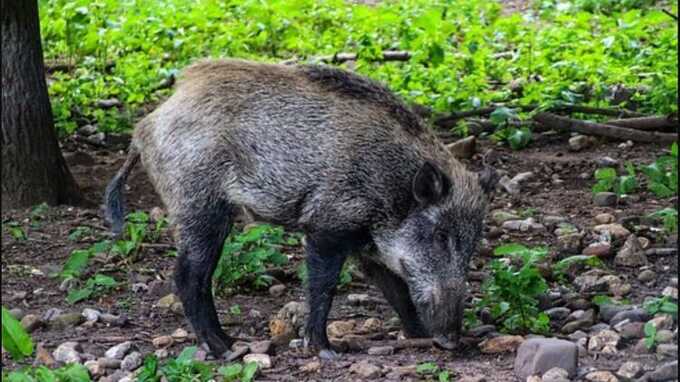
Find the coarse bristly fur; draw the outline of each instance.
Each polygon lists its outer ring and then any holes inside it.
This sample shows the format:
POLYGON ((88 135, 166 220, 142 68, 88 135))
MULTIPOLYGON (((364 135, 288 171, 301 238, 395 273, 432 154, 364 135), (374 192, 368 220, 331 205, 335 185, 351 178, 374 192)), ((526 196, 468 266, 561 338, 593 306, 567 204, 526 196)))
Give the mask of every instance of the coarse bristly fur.
MULTIPOLYGON (((415 113, 387 88, 367 78, 328 66, 286 66, 235 60, 211 60, 195 63, 185 70, 172 96, 137 125, 129 157, 141 156, 141 161, 179 231, 179 256, 175 281, 188 317, 198 335, 216 352, 226 351, 232 340, 222 332, 214 309, 210 280, 230 225, 233 206, 244 206, 261 219, 306 232, 310 309, 306 332, 309 342, 330 354, 324 327, 344 258, 374 244, 378 252, 360 256, 362 263, 400 315, 407 333, 412 336, 437 335, 460 330, 467 264, 480 238, 487 194, 493 189, 497 177, 469 172, 445 149, 415 113)), ((113 180, 106 200, 114 226, 121 225, 120 186, 134 163, 130 161, 113 180)))

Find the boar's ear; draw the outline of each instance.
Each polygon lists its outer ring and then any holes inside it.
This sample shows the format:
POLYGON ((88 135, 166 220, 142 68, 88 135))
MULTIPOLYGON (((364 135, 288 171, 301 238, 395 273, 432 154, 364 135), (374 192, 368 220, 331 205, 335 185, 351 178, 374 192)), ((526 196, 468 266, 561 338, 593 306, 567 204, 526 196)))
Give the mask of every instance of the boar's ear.
POLYGON ((413 181, 412 188, 413 195, 418 203, 422 205, 429 205, 437 202, 447 195, 450 191, 451 183, 447 175, 442 172, 437 166, 429 162, 425 162, 418 171, 413 181))
POLYGON ((483 170, 478 174, 479 183, 483 191, 487 194, 492 193, 495 189, 500 177, 497 171, 493 167, 489 166, 485 166, 483 170))

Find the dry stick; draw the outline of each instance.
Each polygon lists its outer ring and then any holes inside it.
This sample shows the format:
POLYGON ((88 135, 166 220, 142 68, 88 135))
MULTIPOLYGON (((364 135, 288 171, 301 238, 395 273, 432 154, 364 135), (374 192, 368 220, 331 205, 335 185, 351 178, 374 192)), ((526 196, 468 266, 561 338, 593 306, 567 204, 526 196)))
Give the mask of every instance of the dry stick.
POLYGON ((675 20, 677 21, 678 20, 678 16, 665 9, 661 8, 662 12, 669 16, 675 20))
MULTIPOLYGON (((339 52, 333 55, 317 57, 312 57, 311 60, 326 63, 334 63, 336 64, 351 61, 356 61, 359 57, 357 53, 339 52)), ((411 57, 411 53, 407 51, 384 51, 381 58, 371 59, 374 61, 408 61, 411 57)), ((289 60, 282 61, 281 64, 287 65, 294 64, 300 61, 297 57, 289 60)))
POLYGON ((632 128, 640 130, 655 130, 674 127, 678 128, 678 118, 672 115, 667 116, 656 116, 609 120, 603 123, 616 126, 632 128))
MULTIPOLYGON (((580 105, 567 104, 565 105, 558 105, 550 108, 549 111, 558 112, 568 112, 612 116, 622 118, 642 117, 643 114, 624 109, 614 108, 602 108, 580 105)), ((477 116, 485 116, 490 114, 501 106, 488 107, 465 111, 452 113, 448 115, 437 118, 433 123, 440 128, 449 128, 455 125, 459 119, 477 116)), ((505 106, 512 108, 518 108, 524 111, 532 111, 538 108, 538 105, 527 105, 523 106, 505 106)))
POLYGON ((560 130, 571 131, 583 134, 601 136, 621 140, 630 140, 640 142, 672 143, 678 140, 678 134, 643 131, 622 127, 573 119, 546 112, 535 114, 533 120, 547 127, 560 130))
POLYGON ((670 256, 675 255, 679 252, 677 248, 652 248, 645 251, 643 253, 647 256, 670 256))

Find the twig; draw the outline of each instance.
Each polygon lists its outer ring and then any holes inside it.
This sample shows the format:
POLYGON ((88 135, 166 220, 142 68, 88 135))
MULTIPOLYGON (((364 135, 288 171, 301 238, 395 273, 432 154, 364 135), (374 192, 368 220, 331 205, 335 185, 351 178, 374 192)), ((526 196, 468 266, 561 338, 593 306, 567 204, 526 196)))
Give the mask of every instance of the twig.
POLYGON ((159 243, 142 243, 139 245, 143 248, 163 249, 173 249, 177 248, 175 246, 171 244, 159 243))
POLYGON ((667 10, 662 8, 661 11, 675 20, 677 21, 678 19, 677 15, 674 14, 667 10))
MULTIPOLYGON (((339 52, 333 55, 316 57, 311 58, 311 61, 313 61, 338 64, 350 61, 356 61, 359 57, 357 53, 339 52)), ((374 59, 371 61, 408 61, 411 57, 411 53, 407 51, 384 51, 381 58, 374 59)), ((301 61, 297 58, 282 61, 281 64, 287 65, 294 64, 301 61)))
POLYGON ((647 142, 670 143, 678 140, 677 134, 642 131, 623 127, 619 127, 611 125, 578 120, 553 114, 548 112, 537 113, 533 118, 533 120, 550 128, 576 132, 589 135, 593 135, 607 137, 620 140, 630 140, 640 142, 647 142))
MULTIPOLYGON (((45 61, 45 72, 50 74, 56 72, 69 72, 77 67, 76 64, 64 61, 57 60, 45 61)), ((117 64, 113 61, 106 61, 104 68, 107 71, 114 67, 117 64)))
POLYGON ((660 256, 658 257, 677 255, 679 249, 675 248, 650 248, 652 249, 645 250, 644 253, 647 256, 660 256))

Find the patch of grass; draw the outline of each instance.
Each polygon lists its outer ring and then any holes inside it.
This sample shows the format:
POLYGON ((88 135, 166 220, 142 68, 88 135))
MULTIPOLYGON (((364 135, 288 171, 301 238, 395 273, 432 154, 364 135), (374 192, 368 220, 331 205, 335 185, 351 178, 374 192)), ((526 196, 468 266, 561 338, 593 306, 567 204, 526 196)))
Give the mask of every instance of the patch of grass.
POLYGON ((28 367, 15 371, 10 372, 7 376, 3 373, 2 381, 13 382, 87 382, 91 381, 87 368, 81 364, 70 364, 54 369, 50 369, 44 366, 32 367, 28 367))
POLYGON ((74 304, 80 301, 84 300, 104 294, 116 287, 118 283, 113 277, 100 274, 95 274, 95 275, 87 279, 84 286, 82 288, 70 290, 67 295, 66 300, 69 304, 74 304))
POLYGON ((676 209, 668 207, 670 208, 665 208, 650 214, 648 216, 652 218, 659 219, 663 222, 663 226, 665 231, 669 233, 674 233, 678 232, 678 213, 676 209))
POLYGON ((8 221, 10 222, 3 223, 3 227, 15 240, 19 241, 23 241, 27 240, 28 236, 25 230, 19 222, 13 221, 8 221))
POLYGON ((426 363, 421 363, 416 366, 416 373, 423 377, 427 380, 431 380, 433 378, 440 382, 447 382, 452 380, 452 372, 446 369, 441 369, 436 363, 432 362, 424 362, 426 363))
POLYGON ((636 172, 634 166, 630 163, 626 163, 626 175, 618 175, 615 169, 606 167, 595 171, 595 178, 597 182, 592 189, 593 193, 606 192, 610 191, 614 192, 619 196, 630 194, 635 191, 637 187, 636 172))
POLYGON ((481 308, 488 307, 493 317, 502 322, 503 330, 510 332, 524 332, 547 333, 549 329, 549 317, 538 310, 538 296, 547 292, 548 285, 535 264, 545 258, 548 252, 545 248, 528 248, 519 244, 508 244, 497 247, 494 251, 495 256, 505 256, 506 258, 493 260, 490 265, 491 269, 491 277, 483 284, 482 289, 484 294, 477 306, 481 308))
MULTIPOLYGON (((73 70, 51 74, 49 90, 56 127, 61 134, 70 134, 81 124, 96 124, 101 131, 127 131, 139 107, 164 97, 170 90, 155 90, 190 62, 202 57, 236 57, 275 62, 296 57, 304 59, 347 51, 360 54, 354 70, 388 84, 410 102, 428 105, 437 113, 503 104, 550 106, 559 103, 577 103, 598 106, 616 105, 616 89, 627 88, 632 96, 622 100, 624 106, 635 104, 642 113, 667 114, 677 110, 677 36, 674 21, 656 7, 642 6, 643 1, 582 1, 575 3, 545 1, 525 14, 502 15, 500 2, 403 0, 372 5, 341 1, 289 0, 216 2, 207 0, 169 0, 162 2, 99 0, 40 0, 41 29, 45 57, 77 65, 73 70), (413 55, 407 62, 380 63, 374 60, 389 48, 407 50, 413 55), (107 109, 97 107, 97 100, 119 98, 123 107, 107 109)), ((520 129, 508 134, 516 148, 527 143, 528 132, 520 129)), ((671 4, 672 11, 677 14, 677 4, 671 4)))

